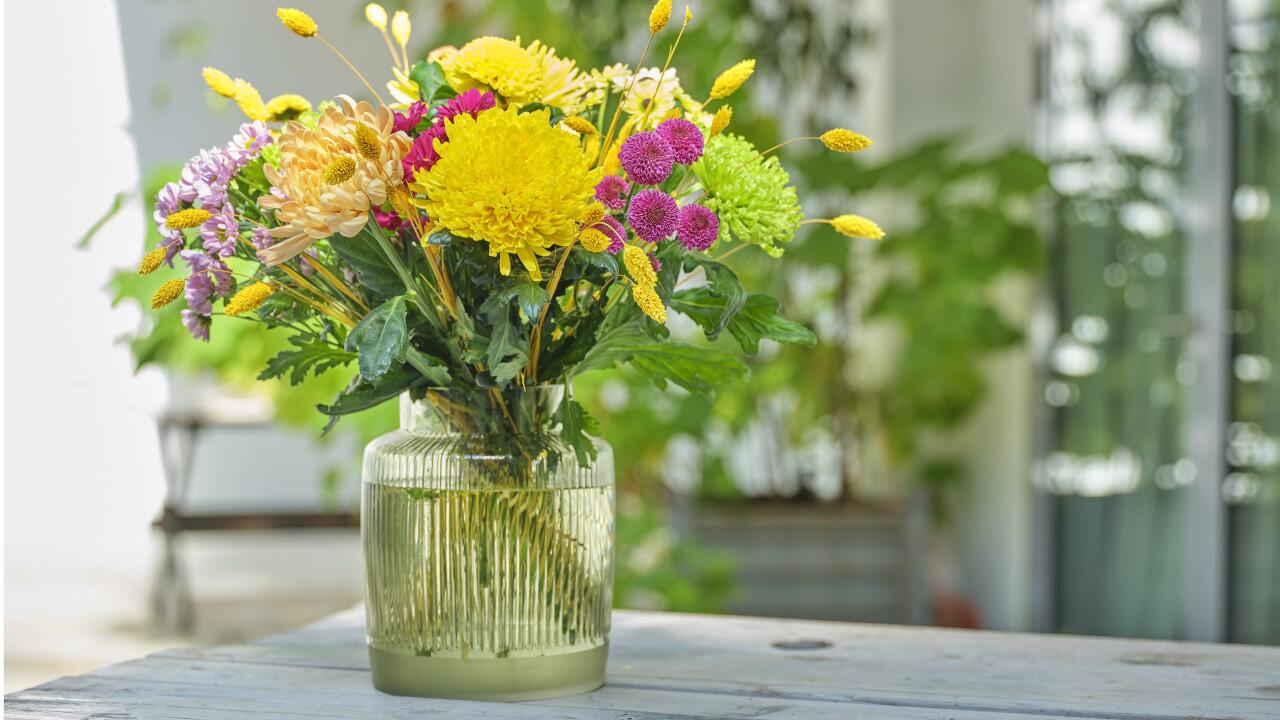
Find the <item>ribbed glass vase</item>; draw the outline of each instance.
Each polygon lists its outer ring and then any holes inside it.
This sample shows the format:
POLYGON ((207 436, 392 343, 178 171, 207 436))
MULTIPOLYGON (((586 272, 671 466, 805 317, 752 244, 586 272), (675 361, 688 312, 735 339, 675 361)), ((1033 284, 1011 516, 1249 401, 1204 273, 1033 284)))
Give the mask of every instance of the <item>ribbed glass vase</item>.
POLYGON ((365 451, 361 523, 366 576, 367 637, 374 687, 393 694, 492 700, 529 700, 589 691, 603 684, 612 597, 614 522, 614 485, 611 447, 596 439, 596 460, 585 467, 561 439, 552 420, 565 393, 562 386, 548 386, 505 394, 430 390, 422 401, 402 397, 401 428, 372 442, 365 451))

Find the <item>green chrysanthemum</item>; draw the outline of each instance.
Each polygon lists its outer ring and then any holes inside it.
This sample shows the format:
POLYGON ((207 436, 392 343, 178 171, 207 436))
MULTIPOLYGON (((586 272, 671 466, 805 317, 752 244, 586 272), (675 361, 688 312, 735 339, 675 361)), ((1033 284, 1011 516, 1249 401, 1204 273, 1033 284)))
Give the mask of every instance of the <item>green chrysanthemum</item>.
POLYGON ((719 243, 732 239, 758 245, 772 257, 780 257, 785 249, 780 246, 792 240, 804 217, 795 188, 790 186, 790 176, 775 157, 763 158, 750 142, 734 134, 719 134, 709 140, 703 158, 692 166, 708 195, 700 202, 716 213, 720 220, 719 243))

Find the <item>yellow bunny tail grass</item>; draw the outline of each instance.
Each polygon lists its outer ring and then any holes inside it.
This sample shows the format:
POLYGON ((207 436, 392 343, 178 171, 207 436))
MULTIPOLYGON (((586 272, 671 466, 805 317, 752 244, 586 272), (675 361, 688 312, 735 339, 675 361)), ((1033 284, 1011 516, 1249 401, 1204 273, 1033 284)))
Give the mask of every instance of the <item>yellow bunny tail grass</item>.
POLYGON ((411 21, 408 13, 403 10, 399 10, 394 13, 391 22, 391 32, 393 36, 402 49, 407 45, 411 32, 411 21))
POLYGON ((354 134, 355 145, 360 155, 369 160, 379 160, 382 148, 378 133, 363 122, 357 123, 354 134))
POLYGON ((238 78, 234 81, 236 88, 234 99, 241 110, 250 120, 265 121, 269 119, 270 115, 260 94, 254 86, 247 81, 238 78))
POLYGON ((202 70, 202 77, 209 88, 219 95, 228 98, 234 98, 237 91, 237 86, 230 76, 216 68, 210 67, 204 67, 202 70))
POLYGON ((277 15, 282 24, 289 30, 302 37, 310 37, 316 35, 318 27, 314 20, 306 13, 298 9, 281 7, 277 9, 277 15))
POLYGON ((638 307, 649 317, 659 323, 665 323, 667 319, 666 309, 653 287, 638 285, 632 286, 632 297, 638 307))
POLYGON ((587 206, 587 209, 582 218, 580 224, 587 227, 594 225, 602 221, 606 213, 605 207, 601 204, 597 202, 593 202, 587 206))
POLYGON ((728 105, 722 105, 716 112, 713 118, 709 132, 709 137, 717 135, 729 126, 733 115, 732 107, 728 105))
POLYGON ((686 5, 685 10, 684 19, 684 23, 687 25, 694 18, 689 5, 686 5))
POLYGON ((177 211, 169 215, 165 219, 165 226, 171 229, 184 229, 198 227, 211 218, 211 213, 201 208, 189 208, 177 211))
POLYGON ((364 10, 366 20, 371 24, 380 30, 385 30, 387 26, 387 15, 385 9, 379 3, 368 3, 364 10))
POLYGON ((588 227, 579 236, 579 242, 583 248, 590 252, 597 253, 604 251, 610 246, 611 240, 601 231, 592 227, 588 227))
POLYGON ((183 294, 185 283, 185 279, 172 279, 160 285, 151 298, 151 309, 158 310, 170 304, 183 294))
POLYGON ((873 141, 864 135, 844 128, 835 128, 823 133, 819 138, 827 148, 840 153, 852 153, 864 150, 872 145, 873 141))
POLYGON ((623 262, 627 272, 639 286, 653 287, 657 281, 657 276, 647 254, 640 248, 634 245, 627 245, 623 251, 623 262))
POLYGON ((256 310, 274 293, 274 289, 268 284, 261 282, 256 282, 237 292, 226 304, 224 308, 224 313, 229 316, 235 316, 256 310))
POLYGON ((670 19, 672 12, 672 0, 657 0, 652 8, 649 20, 649 27, 651 34, 656 34, 666 27, 670 19))
POLYGON ((158 247, 148 252, 143 258, 138 269, 138 275, 142 276, 149 275, 160 267, 166 256, 166 250, 162 247, 158 247))
POLYGON ((567 127, 583 136, 589 136, 596 135, 598 131, 594 124, 585 118, 580 116, 565 116, 561 122, 567 127))
POLYGON ((729 96, 739 89, 753 74, 756 62, 753 58, 741 61, 719 75, 714 82, 710 97, 711 100, 721 99, 729 96))
POLYGON ((874 222, 864 217, 853 214, 845 214, 833 218, 829 223, 841 234, 849 237, 873 239, 877 240, 882 239, 885 235, 884 231, 874 222))

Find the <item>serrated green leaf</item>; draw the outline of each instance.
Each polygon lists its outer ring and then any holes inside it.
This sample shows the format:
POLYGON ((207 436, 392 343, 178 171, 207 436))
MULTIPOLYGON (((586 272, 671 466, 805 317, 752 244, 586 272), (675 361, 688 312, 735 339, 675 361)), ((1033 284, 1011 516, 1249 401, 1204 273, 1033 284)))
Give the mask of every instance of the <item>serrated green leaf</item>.
POLYGON ((557 416, 561 426, 560 438, 573 449, 579 464, 584 467, 590 466, 598 457, 598 450, 589 435, 599 433, 599 426, 595 418, 591 415, 576 401, 566 397, 561 403, 557 411, 557 416))
POLYGON ((501 288, 488 298, 482 306, 481 311, 487 313, 494 313, 503 308, 513 300, 517 302, 527 324, 535 321, 548 301, 547 289, 536 283, 530 282, 521 282, 501 288))
POLYGON ((505 384, 514 378, 524 367, 528 360, 528 338, 509 320, 510 314, 504 304, 485 315, 491 326, 491 330, 486 351, 486 363, 490 373, 498 384, 505 384))
POLYGON ((357 377, 349 387, 342 391, 330 405, 318 404, 317 409, 323 414, 336 417, 369 409, 414 387, 420 387, 427 384, 428 380, 416 370, 406 365, 402 365, 388 371, 376 380, 370 381, 357 377))
POLYGON ((740 379, 746 375, 748 369, 736 356, 714 348, 693 346, 671 341, 629 348, 629 364, 661 388, 665 388, 667 382, 672 382, 691 392, 706 394, 712 393, 717 387, 740 379))
POLYGON ((367 380, 375 380, 387 372, 394 362, 404 362, 408 340, 408 332, 406 324, 406 301, 404 296, 397 296, 375 308, 356 325, 347 337, 346 350, 358 352, 358 366, 362 377, 367 380))
MULTIPOLYGON (((778 301, 770 296, 762 293, 754 293, 746 296, 743 306, 732 318, 727 327, 744 351, 755 355, 759 350, 759 341, 764 338, 787 344, 813 346, 816 342, 816 336, 807 328, 782 316, 778 311, 778 301)), ((676 292, 670 300, 670 307, 690 317, 710 335, 710 329, 714 327, 723 313, 725 298, 715 294, 705 287, 676 292)))
POLYGON ((297 335, 288 340, 296 348, 283 350, 268 360, 265 367, 258 376, 259 381, 283 377, 287 372, 290 385, 296 385, 303 381, 309 373, 319 375, 331 369, 345 365, 356 359, 356 354, 337 348, 330 344, 297 335))
POLYGON ((405 289, 403 283, 387 259, 378 248, 377 242, 366 231, 354 238, 347 238, 337 235, 330 237, 328 243, 341 258, 356 274, 362 285, 385 297, 391 297, 403 293, 405 289))
POLYGON ((714 340, 728 327, 736 315, 743 307, 747 299, 747 295, 737 275, 725 265, 691 253, 686 258, 686 266, 702 266, 707 280, 706 290, 724 299, 718 316, 712 324, 703 326, 708 339, 714 340))

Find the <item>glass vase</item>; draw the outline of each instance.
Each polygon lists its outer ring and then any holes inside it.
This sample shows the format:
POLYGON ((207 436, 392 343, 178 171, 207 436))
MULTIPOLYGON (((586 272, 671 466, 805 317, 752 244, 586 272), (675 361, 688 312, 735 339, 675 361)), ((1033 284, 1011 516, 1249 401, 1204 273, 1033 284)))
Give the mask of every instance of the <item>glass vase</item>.
POLYGON ((603 683, 610 625, 614 532, 614 489, 612 449, 594 438, 595 459, 584 465, 562 439, 554 419, 566 391, 559 385, 519 391, 429 390, 423 399, 401 398, 401 428, 370 442, 364 457, 361 528, 366 578, 366 627, 373 683, 378 690, 399 695, 514 701, 538 699, 591 691, 603 683))

